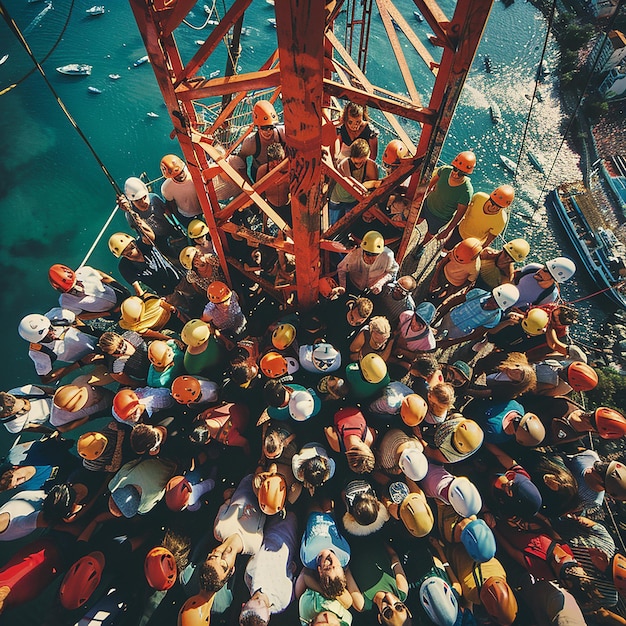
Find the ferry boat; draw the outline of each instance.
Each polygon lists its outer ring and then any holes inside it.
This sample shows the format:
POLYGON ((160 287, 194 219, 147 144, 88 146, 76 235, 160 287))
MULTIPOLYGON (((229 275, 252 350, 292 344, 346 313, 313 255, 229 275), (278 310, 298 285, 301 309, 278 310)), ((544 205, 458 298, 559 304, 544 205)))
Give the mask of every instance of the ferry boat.
POLYGON ((529 160, 532 165, 541 173, 545 173, 542 165, 536 156, 530 151, 528 151, 527 154, 529 160))
POLYGON ((571 189, 568 185, 562 185, 549 193, 546 199, 546 206, 553 209, 555 214, 572 244, 586 270, 600 291, 615 304, 622 309, 626 309, 626 294, 622 290, 626 284, 626 246, 619 240, 611 229, 604 227, 593 228, 575 197, 582 192, 571 189))
POLYGON ((76 76, 81 76, 90 75, 92 70, 92 66, 87 64, 81 64, 74 63, 61 66, 56 68, 56 71, 60 73, 65 75, 76 76))
POLYGON ((148 62, 150 60, 149 59, 148 55, 144 55, 133 62, 133 66, 136 67, 140 66, 148 62))
POLYGON ((499 106, 493 101, 489 104, 489 109, 492 122, 495 124, 499 123, 502 119, 501 112, 499 106))
POLYGON ((502 163, 505 167, 507 169, 512 173, 515 174, 517 173, 517 164, 512 160, 504 155, 499 155, 499 157, 502 163))

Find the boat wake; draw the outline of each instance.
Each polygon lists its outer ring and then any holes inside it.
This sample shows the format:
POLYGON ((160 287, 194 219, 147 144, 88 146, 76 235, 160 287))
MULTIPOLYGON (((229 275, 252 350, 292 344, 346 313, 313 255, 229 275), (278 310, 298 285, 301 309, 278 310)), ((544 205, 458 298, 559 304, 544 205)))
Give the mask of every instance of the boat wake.
POLYGON ((49 11, 53 8, 53 4, 51 0, 48 0, 44 8, 23 31, 24 34, 28 34, 40 23, 43 18, 47 13, 49 11))

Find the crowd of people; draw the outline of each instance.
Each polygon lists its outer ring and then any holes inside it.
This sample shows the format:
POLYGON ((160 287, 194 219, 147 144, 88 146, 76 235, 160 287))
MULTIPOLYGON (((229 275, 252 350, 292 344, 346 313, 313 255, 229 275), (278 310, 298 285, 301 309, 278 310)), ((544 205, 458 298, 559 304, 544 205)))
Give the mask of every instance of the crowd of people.
MULTIPOLYGON (((405 215, 392 209, 407 191, 406 180, 383 205, 363 216, 351 233, 352 249, 333 260, 319 283, 319 304, 306 312, 271 301, 250 278, 222 266, 215 249, 225 244, 251 274, 288 285, 294 270, 291 255, 229 235, 227 242, 212 242, 187 164, 174 154, 160 161, 165 180, 159 195, 131 176, 118 202, 135 234, 117 232, 108 239, 111 253, 119 259, 119 279, 86 265, 73 269, 59 262, 48 269, 49 281, 58 294, 58 307, 25 316, 18 325, 40 381, 0 392, 0 421, 17 438, 0 473, 0 542, 15 542, 17 549, 0 567, 0 609, 6 615, 54 590, 44 623, 63 624, 105 614, 110 623, 208 624, 211 620, 243 626, 265 626, 268 622, 342 626, 377 623, 386 626, 486 624, 625 624, 626 558, 616 529, 605 526, 604 500, 626 501, 626 466, 618 452, 601 457, 595 445, 626 436, 626 418, 612 407, 587 408, 576 401, 598 384, 598 374, 567 332, 577 319, 576 309, 561 300, 558 286, 574 277, 576 265, 564 256, 524 265, 531 246, 519 238, 491 247, 504 233, 515 192, 508 184, 487 193, 472 190, 476 156, 466 150, 435 171, 420 214, 428 229, 414 256, 436 237, 443 247, 432 274, 402 275, 392 247, 405 215), (456 345, 468 347, 466 361, 449 356, 456 345)), ((338 171, 366 190, 379 181, 378 134, 361 105, 347 104, 329 146, 338 171)), ((227 159, 232 172, 249 182, 285 166, 285 131, 271 102, 259 101, 252 112, 255 129, 227 159)), ((289 185, 280 183, 263 192, 277 220, 247 209, 232 216, 235 223, 282 238, 290 235, 289 185)), ((358 203, 348 189, 336 184, 328 190, 327 224, 333 225, 358 203)), ((401 140, 386 145, 381 162, 387 175, 411 155, 401 140)), ((218 202, 235 196, 239 186, 223 174, 214 181, 218 202)))

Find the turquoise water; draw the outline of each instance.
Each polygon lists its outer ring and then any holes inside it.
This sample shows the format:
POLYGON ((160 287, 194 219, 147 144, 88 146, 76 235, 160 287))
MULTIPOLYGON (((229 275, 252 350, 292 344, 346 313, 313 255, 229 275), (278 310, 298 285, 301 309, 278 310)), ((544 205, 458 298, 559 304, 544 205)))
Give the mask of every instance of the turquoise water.
MULTIPOLYGON (((0 375, 1 389, 36 379, 25 345, 15 330, 23 314, 43 312, 56 304, 56 295, 47 282, 47 267, 58 261, 76 268, 112 210, 115 194, 90 152, 68 122, 37 72, 0 97, 0 211, 4 244, 0 250, 0 285, 5 367, 0 375)), ((93 1, 76 0, 63 39, 43 65, 50 81, 120 187, 127 177, 145 172, 156 179, 162 154, 179 151, 177 143, 169 139, 171 125, 149 64, 133 69, 132 62, 145 52, 128 4, 119 0, 107 2, 107 14, 90 18, 83 13, 93 1), (65 77, 53 69, 68 63, 87 63, 94 66, 91 77, 65 77), (100 96, 88 92, 88 85, 102 89, 100 96), (122 75, 116 82, 108 78, 110 72, 122 75), (161 117, 148 118, 149 110, 161 117)), ((441 158, 448 162, 460 149, 474 149, 480 162, 473 180, 475 189, 488 191, 513 177, 499 164, 499 153, 516 160, 530 103, 524 94, 531 94, 545 32, 545 20, 529 3, 516 2, 508 9, 496 2, 441 158), (502 112, 503 122, 493 126, 488 111, 489 100, 496 100, 502 112), (483 54, 492 59, 493 74, 484 73, 483 54)), ((532 261, 560 252, 560 234, 544 216, 531 225, 523 216, 531 215, 541 194, 543 179, 523 154, 517 183, 518 195, 507 236, 526 236, 533 243, 532 261)), ((64 26, 72 5, 69 0, 52 0, 52 8, 46 11, 46 3, 10 0, 6 4, 40 60, 49 53, 64 26)), ((541 86, 544 102, 535 104, 526 143, 549 170, 561 140, 562 115, 550 80, 541 86)), ((257 69, 275 46, 276 31, 266 20, 274 14, 265 0, 255 0, 247 16, 249 33, 242 39, 242 70, 257 69)), ((399 74, 382 45, 383 23, 374 17, 367 74, 387 89, 402 90, 399 74)), ((20 80, 33 66, 4 23, 0 23, 0 55, 11 55, 0 69, 0 89, 20 80)), ((547 189, 561 181, 579 179, 578 158, 566 146, 559 156, 547 189)), ((105 245, 109 234, 126 226, 119 214, 88 263, 106 272, 115 272, 116 262, 105 245)), ((198 31, 183 25, 175 34, 185 60, 197 50, 196 39, 205 39, 211 27, 198 31)), ((417 85, 430 88, 434 79, 400 33, 417 85)), ((440 52, 427 43, 428 25, 410 22, 436 58, 440 52)), ((187 21, 199 27, 206 18, 201 1, 187 21)), ((225 68, 225 49, 205 73, 225 68)), ((556 48, 550 44, 547 65, 555 67, 556 48)), ((599 310, 582 305, 586 318, 599 317, 599 310)), ((575 285, 566 291, 566 297, 574 299, 579 291, 575 285)), ((447 1, 441 5, 450 16, 453 5, 447 1)), ((593 290, 580 279, 582 293, 593 290)), ((410 135, 417 141, 419 132, 413 128, 410 135)), ((410 17, 412 2, 404 0, 410 17)))

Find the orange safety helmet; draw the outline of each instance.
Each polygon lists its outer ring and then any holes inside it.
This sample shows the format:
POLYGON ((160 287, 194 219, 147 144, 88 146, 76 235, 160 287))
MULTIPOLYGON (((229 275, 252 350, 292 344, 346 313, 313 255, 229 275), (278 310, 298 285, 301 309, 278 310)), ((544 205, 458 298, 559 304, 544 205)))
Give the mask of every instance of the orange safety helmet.
POLYGON ((390 166, 395 166, 399 165, 401 160, 409 156, 409 152, 407 146, 400 139, 394 139, 388 143, 383 153, 382 158, 383 164, 390 166))
POLYGON ((66 265, 60 264, 55 264, 50 267, 48 274, 49 281, 54 289, 64 293, 70 291, 76 283, 76 276, 74 271, 66 265))
POLYGON ((187 478, 181 475, 178 475, 171 478, 167 483, 165 497, 167 506, 170 510, 175 512, 182 511, 187 505, 192 493, 192 488, 187 478))
POLYGON ((174 399, 180 404, 188 405, 196 401, 201 395, 201 389, 200 382, 195 377, 187 375, 183 375, 176 378, 173 382, 171 388, 171 393, 174 399))
POLYGON ((490 200, 498 206, 502 208, 507 208, 513 201, 515 197, 515 189, 510 185, 506 184, 498 187, 490 194, 490 200))
POLYGON ((451 253, 452 257, 457 263, 464 264, 470 263, 478 257, 482 250, 482 244, 480 240, 474 237, 470 237, 458 243, 453 249, 451 253))
POLYGON ((613 583, 620 596, 624 599, 626 599, 626 558, 623 554, 616 553, 613 559, 612 570, 613 583))
POLYGON ((598 376, 596 372, 592 367, 581 361, 574 361, 566 368, 567 381, 574 391, 580 392, 589 391, 595 388, 598 383, 598 376))
POLYGON ((327 299, 331 297, 333 291, 338 285, 336 281, 331 277, 322 277, 319 281, 319 292, 321 296, 327 299))
POLYGON ((94 460, 100 457, 106 448, 108 441, 107 437, 102 433, 94 431, 82 434, 77 441, 77 451, 79 456, 87 460, 94 460))
POLYGON ((594 416, 596 428, 601 438, 606 439, 618 439, 626 436, 626 419, 622 414, 615 410, 607 407, 600 407, 595 410, 594 416))
POLYGON ((453 160, 451 164, 454 167, 460 170, 466 174, 472 174, 475 168, 476 164, 476 155, 471 151, 463 151, 456 156, 453 160))
POLYGON ((160 168, 163 176, 168 179, 175 178, 183 172, 185 168, 185 164, 177 155, 169 154, 163 157, 160 163, 160 168))
POLYGON ((220 281, 214 281, 209 284, 207 290, 207 295, 210 302, 215 303, 222 303, 227 301, 231 297, 232 293, 231 289, 224 282, 220 281))
POLYGON ((480 591, 480 600, 487 613, 493 618, 495 622, 501 626, 511 626, 515 620, 518 612, 518 605, 514 593, 504 578, 497 576, 491 576, 484 582, 480 591))
POLYGON ((407 426, 412 427, 419 425, 423 420, 428 410, 428 406, 424 399, 418 394, 412 393, 403 398, 400 409, 400 413, 402 420, 407 426))
POLYGON ((136 410, 140 405, 139 399, 135 392, 131 389, 122 389, 115 394, 113 401, 113 408, 118 417, 123 420, 127 420, 136 410))
POLYGON ((167 342, 160 340, 153 340, 148 347, 148 358, 155 367, 165 367, 171 364, 174 360, 174 352, 172 347, 167 342))
POLYGON ((211 607, 213 603, 213 596, 209 597, 200 593, 189 598, 184 604, 179 612, 177 626, 208 626, 210 623, 211 611, 211 607))
POLYGON ((274 515, 282 511, 285 506, 287 494, 287 485, 284 476, 277 473, 277 467, 274 462, 270 467, 268 471, 256 476, 255 477, 254 485, 261 510, 267 515, 274 515))
POLYGON ((264 375, 271 379, 278 378, 287 374, 288 372, 288 364, 285 358, 280 354, 274 351, 269 351, 261 359, 259 365, 264 375))
POLYGON ((61 604, 66 610, 74 610, 84 605, 89 599, 100 583, 105 563, 105 558, 103 553, 99 551, 94 551, 78 560, 70 567, 63 580, 59 589, 59 596, 61 604))
POLYGON ((154 589, 161 591, 169 589, 175 584, 177 577, 177 567, 175 559, 172 553, 168 549, 158 546, 151 549, 146 556, 144 563, 144 571, 147 582, 154 589))
POLYGON ((257 126, 266 126, 278 124, 278 116, 272 103, 265 100, 260 100, 255 103, 252 111, 253 123, 257 126))

